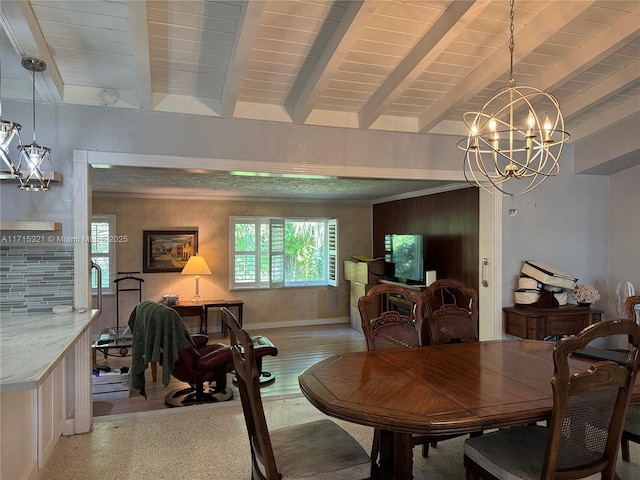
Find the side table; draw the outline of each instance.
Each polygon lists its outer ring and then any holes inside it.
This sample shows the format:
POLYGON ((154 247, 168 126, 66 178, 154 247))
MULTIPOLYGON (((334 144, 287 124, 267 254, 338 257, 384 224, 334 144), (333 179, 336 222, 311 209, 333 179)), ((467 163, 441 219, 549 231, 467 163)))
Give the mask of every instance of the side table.
POLYGON ((105 341, 96 340, 92 345, 92 363, 94 366, 97 362, 97 351, 100 350, 104 355, 104 359, 106 360, 109 354, 109 349, 118 349, 120 356, 125 357, 129 352, 129 350, 132 346, 132 336, 126 336, 120 339, 116 339, 105 341))
POLYGON ((200 333, 206 334, 207 314, 205 306, 203 302, 185 301, 181 301, 177 304, 168 306, 173 309, 182 317, 194 316, 198 316, 200 320, 200 325, 199 329, 200 333))
MULTIPOLYGON (((243 306, 244 302, 242 300, 226 299, 224 300, 214 300, 190 301, 181 301, 177 304, 170 307, 177 311, 181 316, 199 316, 200 320, 200 332, 207 335, 208 329, 208 312, 209 308, 219 308, 224 307, 237 309, 237 319, 242 327, 243 306)), ((224 336, 229 335, 223 321, 221 329, 224 336)))
POLYGON ((602 310, 588 307, 573 305, 564 306, 539 308, 526 306, 503 307, 503 314, 505 333, 522 338, 528 339, 543 340, 549 337, 568 335, 575 335, 590 324, 601 321, 602 310))

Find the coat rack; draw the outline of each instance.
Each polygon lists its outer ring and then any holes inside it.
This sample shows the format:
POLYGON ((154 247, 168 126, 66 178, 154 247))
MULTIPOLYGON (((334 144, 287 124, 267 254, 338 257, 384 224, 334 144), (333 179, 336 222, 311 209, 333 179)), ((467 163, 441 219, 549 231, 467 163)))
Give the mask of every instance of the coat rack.
POLYGON ((125 275, 114 280, 114 284, 116 285, 116 330, 120 335, 120 327, 119 323, 120 313, 120 292, 138 292, 138 303, 142 302, 142 284, 145 280, 133 275, 141 273, 137 271, 138 272, 118 272, 118 275, 125 275))

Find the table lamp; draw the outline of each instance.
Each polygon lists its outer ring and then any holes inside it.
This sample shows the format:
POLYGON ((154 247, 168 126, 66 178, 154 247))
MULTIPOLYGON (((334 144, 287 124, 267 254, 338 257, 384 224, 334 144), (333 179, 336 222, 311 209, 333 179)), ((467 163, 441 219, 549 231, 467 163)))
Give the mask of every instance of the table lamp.
POLYGON ((199 275, 207 275, 212 274, 206 262, 203 257, 198 256, 197 253, 195 255, 191 256, 180 274, 188 274, 195 275, 195 295, 192 301, 197 302, 202 300, 199 294, 199 275))

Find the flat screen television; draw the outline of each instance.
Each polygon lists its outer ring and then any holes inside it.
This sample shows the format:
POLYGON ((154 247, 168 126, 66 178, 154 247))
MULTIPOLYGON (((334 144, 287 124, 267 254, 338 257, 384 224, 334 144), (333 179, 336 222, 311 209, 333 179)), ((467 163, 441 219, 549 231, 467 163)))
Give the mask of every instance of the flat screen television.
POLYGON ((419 234, 387 234, 385 237, 385 261, 390 262, 394 264, 394 277, 400 282, 410 284, 424 284, 423 247, 423 236, 419 234))

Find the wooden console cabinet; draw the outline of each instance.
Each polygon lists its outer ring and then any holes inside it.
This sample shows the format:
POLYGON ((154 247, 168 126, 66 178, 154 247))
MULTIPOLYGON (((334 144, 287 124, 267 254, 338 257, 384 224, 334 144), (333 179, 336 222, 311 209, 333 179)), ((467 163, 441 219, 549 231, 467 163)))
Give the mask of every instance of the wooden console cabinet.
POLYGON ((541 308, 522 306, 507 307, 503 308, 503 313, 505 333, 522 338, 539 340, 562 335, 574 335, 590 324, 601 321, 602 310, 574 305, 564 305, 566 306, 541 308))

